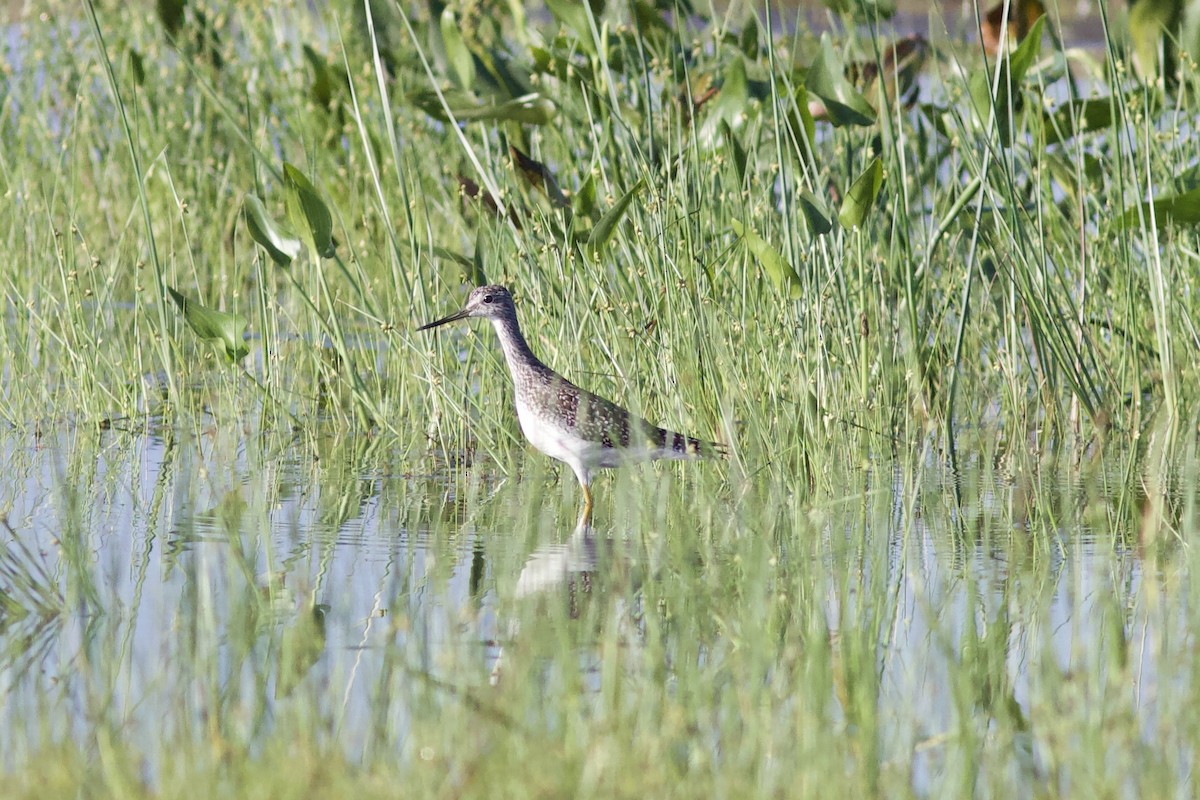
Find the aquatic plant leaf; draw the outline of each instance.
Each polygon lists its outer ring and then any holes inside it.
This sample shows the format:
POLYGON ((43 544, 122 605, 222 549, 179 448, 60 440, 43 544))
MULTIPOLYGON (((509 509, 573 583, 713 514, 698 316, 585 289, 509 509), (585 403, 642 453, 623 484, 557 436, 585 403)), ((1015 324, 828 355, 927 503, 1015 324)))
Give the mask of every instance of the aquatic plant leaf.
POLYGON ((186 5, 186 0, 157 0, 156 7, 158 16, 168 40, 174 41, 183 25, 186 5))
POLYGON ((738 45, 742 52, 748 57, 752 59, 757 59, 759 54, 759 28, 756 15, 751 11, 744 27, 738 37, 738 45))
POLYGON ((193 13, 196 25, 196 31, 193 45, 198 53, 206 56, 215 70, 219 71, 223 69, 224 60, 221 51, 221 40, 216 26, 208 20, 207 16, 198 8, 194 8, 193 13))
POLYGON ((459 87, 465 90, 470 90, 475 78, 474 60, 463 36, 458 21, 452 8, 448 5, 441 14, 440 27, 443 44, 449 65, 452 78, 459 87))
POLYGON ((808 142, 810 146, 815 142, 815 120, 809 106, 808 92, 803 83, 796 83, 794 91, 794 108, 789 108, 786 119, 792 136, 798 145, 808 142))
POLYGON ((1119 108, 1140 108, 1143 114, 1154 115, 1161 111, 1165 97, 1161 90, 1145 87, 1136 87, 1122 94, 1067 102, 1050 111, 1043 111, 1043 120, 1047 144, 1054 144, 1076 136, 1111 127, 1120 121, 1119 108))
MULTIPOLYGON (((1015 136, 1010 109, 1011 86, 1009 65, 1008 61, 1003 61, 1000 66, 1001 71, 996 94, 992 95, 992 79, 988 71, 982 70, 972 73, 968 81, 968 89, 971 99, 971 105, 980 128, 984 128, 993 117, 1003 147, 1010 146, 1015 136)), ((1019 112, 1020 104, 1019 99, 1013 110, 1019 112)))
POLYGON ((249 353, 249 349, 244 340, 247 322, 244 318, 238 315, 207 308, 181 294, 169 285, 167 291, 180 310, 186 323, 200 339, 213 342, 220 346, 230 362, 237 362, 249 353))
POLYGON ((733 219, 731 223, 734 231, 741 239, 775 285, 789 297, 794 299, 802 296, 803 286, 799 276, 793 267, 783 259, 782 255, 771 245, 759 235, 742 224, 739 220, 733 219))
MULTIPOLYGON (((590 53, 595 53, 595 48, 591 34, 591 26, 589 22, 589 11, 586 4, 577 0, 545 0, 545 4, 553 16, 575 36, 582 47, 590 53)), ((593 12, 598 15, 603 9, 603 3, 593 3, 593 12)))
POLYGON ((523 42, 528 41, 529 37, 527 30, 527 18, 525 4, 522 0, 507 0, 506 4, 508 13, 508 20, 514 32, 516 40, 523 42))
POLYGON ((1027 35, 1013 52, 1010 61, 1010 67, 1012 78, 1012 86, 1017 86, 1023 81, 1028 70, 1040 55, 1045 19, 1044 13, 1032 23, 1027 35))
POLYGON ((485 94, 501 99, 519 98, 535 91, 528 70, 528 65, 524 63, 515 63, 513 55, 503 48, 495 47, 480 51, 472 51, 475 67, 475 80, 477 87, 487 86, 488 90, 485 94))
POLYGON ((821 50, 814 62, 809 68, 806 80, 807 91, 824 102, 829 121, 836 127, 848 125, 868 126, 874 124, 876 117, 875 111, 866 100, 846 79, 843 61, 833 48, 832 41, 828 33, 823 33, 821 39, 821 50))
POLYGON ((248 229, 254 241, 262 247, 277 265, 286 266, 299 254, 302 244, 300 240, 285 229, 268 214, 262 201, 256 195, 246 194, 243 209, 248 229))
POLYGON ((288 219, 290 224, 300 235, 317 255, 326 258, 332 257, 335 252, 332 237, 332 218, 327 206, 315 187, 303 173, 289 163, 284 163, 284 178, 286 193, 285 199, 288 219))
POLYGON ((826 234, 832 230, 833 225, 832 220, 825 208, 824 204, 817 197, 807 190, 799 192, 798 198, 801 210, 810 229, 817 236, 826 234))
POLYGON ((532 72, 551 75, 575 90, 591 91, 596 83, 596 74, 592 60, 586 58, 578 49, 570 48, 566 41, 556 41, 552 43, 553 49, 530 45, 529 52, 532 62, 532 72))
POLYGON ((310 89, 310 95, 316 104, 326 108, 331 105, 333 96, 333 84, 328 64, 310 45, 304 44, 302 50, 313 74, 313 80, 310 89))
POLYGON ((574 214, 578 216, 588 216, 594 211, 596 204, 596 196, 597 192, 595 175, 590 172, 574 195, 572 205, 574 214))
POLYGON ((993 116, 1001 145, 1009 148, 1016 139, 1016 118, 1024 106, 1024 96, 1020 90, 1020 86, 1029 68, 1036 60, 1040 54, 1044 17, 1040 17, 1032 25, 1029 34, 1011 54, 1001 56, 996 93, 992 93, 993 73, 985 69, 971 75, 968 85, 974 108, 982 126, 993 116))
MULTIPOLYGON (((536 125, 546 125, 557 115, 557 108, 552 101, 538 93, 530 93, 498 104, 481 102, 464 92, 445 92, 446 101, 454 120, 460 122, 483 121, 508 121, 536 125)), ((444 122, 450 122, 451 118, 447 115, 436 92, 427 91, 414 94, 411 98, 416 105, 431 116, 444 122)))
POLYGON ((1129 3, 1129 35, 1133 45, 1133 60, 1136 73, 1145 81, 1152 81, 1160 75, 1169 80, 1174 78, 1177 65, 1177 55, 1175 41, 1180 12, 1184 4, 1181 0, 1138 0, 1129 3))
POLYGON ((843 201, 838 218, 844 228, 853 228, 861 225, 873 207, 883 183, 883 166, 878 156, 852 184, 843 201))
POLYGON ((619 222, 625 214, 630 204, 643 187, 646 180, 641 179, 617 201, 615 205, 605 214, 588 235, 586 246, 588 252, 597 255, 605 248, 611 239, 619 222))
POLYGON ((1078 100, 1066 103, 1052 111, 1047 110, 1043 111, 1043 120, 1046 145, 1055 144, 1082 134, 1110 127, 1115 123, 1114 104, 1119 101, 1116 97, 1108 97, 1078 100))
POLYGON ((1099 158, 1089 153, 1082 153, 1082 174, 1074 159, 1057 152, 1051 152, 1043 155, 1044 163, 1053 181, 1070 201, 1064 205, 1064 213, 1072 216, 1079 205, 1081 188, 1085 187, 1089 190, 1096 190, 1103 178, 1106 168, 1099 158))
POLYGON ((721 127, 724 122, 732 131, 740 127, 749 101, 749 92, 744 58, 738 53, 726 66, 723 75, 723 80, 715 100, 708 103, 709 111, 699 131, 699 140, 704 147, 713 147, 721 139, 721 127))
MULTIPOLYGON (((662 7, 663 3, 653 3, 646 0, 636 0, 633 4, 634 19, 636 20, 638 31, 644 36, 648 34, 671 35, 672 29, 664 14, 667 10, 662 7)), ((669 11, 673 13, 676 9, 669 6, 669 11)))
POLYGON ((143 55, 136 49, 132 47, 129 51, 129 64, 131 73, 134 83, 138 86, 144 86, 146 77, 143 55))
POLYGON ((275 692, 277 698, 285 697, 299 685, 317 662, 324 651, 326 643, 326 632, 325 617, 330 608, 327 604, 317 604, 307 611, 302 611, 284 629, 282 635, 275 692))
POLYGON ((1200 188, 1182 193, 1161 197, 1149 202, 1129 207, 1116 221, 1116 229, 1126 229, 1139 227, 1141 218, 1148 220, 1152 210, 1156 229, 1161 229, 1174 225, 1195 225, 1200 223, 1200 188))

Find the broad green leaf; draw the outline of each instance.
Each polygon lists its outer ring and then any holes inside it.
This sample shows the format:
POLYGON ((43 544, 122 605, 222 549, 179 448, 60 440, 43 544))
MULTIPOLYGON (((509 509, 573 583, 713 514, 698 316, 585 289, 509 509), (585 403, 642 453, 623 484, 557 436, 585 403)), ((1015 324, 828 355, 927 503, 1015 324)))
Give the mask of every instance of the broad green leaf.
POLYGON ((157 0, 156 4, 158 16, 168 40, 175 41, 183 24, 186 5, 186 0, 157 0))
POLYGON ((778 251, 755 232, 747 228, 738 220, 734 219, 731 223, 734 231, 741 239, 775 285, 789 297, 794 299, 800 297, 803 291, 802 283, 794 268, 786 262, 778 251))
POLYGON ((981 122, 985 123, 993 113, 1000 141, 1005 148, 1011 146, 1016 136, 1016 114, 1022 110, 1025 100, 1019 88, 1025 75, 1040 53, 1045 16, 1037 18, 1026 37, 1010 55, 1001 55, 996 95, 992 96, 993 74, 990 70, 980 70, 971 76, 968 85, 975 109, 981 122))
POLYGON ((220 71, 223 67, 223 57, 221 53, 221 42, 216 26, 211 23, 203 12, 198 8, 193 8, 196 26, 195 45, 197 51, 207 56, 214 69, 220 71))
POLYGON ((302 172, 289 163, 284 163, 284 169, 286 210, 290 225, 296 230, 317 255, 326 258, 333 257, 335 250, 332 239, 332 218, 327 206, 315 187, 302 172))
POLYGON ((516 35, 517 40, 521 42, 528 42, 528 33, 526 27, 526 14, 525 3, 521 0, 507 0, 507 6, 510 24, 516 35))
POLYGON ((311 97, 316 104, 324 108, 330 107, 333 96, 333 84, 328 63, 310 46, 305 44, 302 49, 305 57, 308 62, 313 74, 313 80, 310 91, 311 97))
POLYGON ((244 340, 244 334, 247 327, 247 321, 240 316, 207 308, 187 298, 173 288, 168 286, 167 291, 180 310, 186 323, 201 340, 214 342, 222 348, 225 356, 232 362, 237 362, 249 353, 249 349, 244 340))
POLYGON ((1000 65, 1000 74, 995 97, 992 93, 992 75, 986 70, 975 71, 969 78, 968 87, 973 107, 981 128, 985 127, 994 114, 994 122, 1001 144, 1006 148, 1012 145, 1015 138, 1014 114, 1020 111, 1023 104, 1023 98, 1019 93, 1014 95, 1014 86, 1011 82, 1009 61, 1005 58, 1000 65))
POLYGON ((787 120, 792 135, 799 146, 806 140, 811 148, 815 142, 815 121, 809 107, 808 91, 802 83, 795 84, 794 97, 795 108, 788 109, 787 120))
POLYGON ((617 225, 626 212, 633 199, 641 190, 645 182, 642 178, 627 192, 616 203, 601 219, 588 235, 586 246, 587 252, 597 256, 607 245, 614 233, 617 225))
POLYGON ((824 102, 830 122, 836 127, 847 125, 869 126, 875 123, 876 113, 866 100, 846 79, 844 65, 839 55, 834 51, 831 38, 827 32, 821 36, 821 50, 815 61, 809 68, 806 81, 807 91, 824 102))
POLYGON ((520 98, 534 92, 531 78, 525 63, 516 63, 512 54, 500 47, 473 52, 476 67, 475 82, 477 89, 488 88, 487 92, 478 92, 500 99, 520 98))
POLYGON ((247 194, 244 199, 244 212, 248 229, 254 241, 262 247, 276 264, 286 267, 299 254, 302 244, 300 240, 287 231, 268 214, 261 200, 255 195, 247 194))
POLYGON ((595 83, 595 74, 590 61, 585 61, 572 51, 564 52, 558 49, 551 50, 543 47, 531 46, 529 50, 532 62, 532 72, 551 75, 574 89, 591 90, 595 83))
POLYGON ((1018 86, 1023 80, 1028 70, 1036 61, 1040 54, 1045 15, 1038 17, 1031 26, 1027 35, 1012 53, 1010 61, 1013 86, 1018 86))
MULTIPOLYGON (((595 49, 589 21, 589 11, 587 5, 579 0, 545 0, 545 4, 555 18, 569 30, 577 39, 580 45, 589 53, 594 53, 595 49)), ((598 16, 603 9, 604 3, 592 3, 594 13, 598 16)))
POLYGON ((1042 111, 1046 145, 1055 144, 1085 133, 1110 127, 1114 122, 1114 103, 1121 101, 1114 97, 1070 101, 1052 111, 1042 111))
MULTIPOLYGON (((638 31, 642 36, 653 35, 668 37, 673 33, 673 29, 665 18, 661 5, 643 0, 635 0, 633 4, 633 14, 638 31)), ((674 13, 675 8, 669 10, 674 13)))
POLYGON ((129 62, 131 73, 134 83, 138 86, 144 86, 146 75, 143 57, 137 49, 130 48, 129 53, 129 62))
POLYGON ((854 182, 847 193, 839 213, 839 221, 844 228, 850 229, 861 225, 874 205, 882 185, 883 177, 883 167, 879 158, 875 158, 867 168, 854 182))
POLYGON ((1194 163, 1192 166, 1177 173, 1174 177, 1173 184, 1178 192, 1186 192, 1196 188, 1200 187, 1200 163, 1194 163))
POLYGON ((589 216, 595 208, 597 194, 595 175, 589 171, 587 176, 574 196, 572 204, 574 214, 578 216, 589 216))
POLYGON ((330 608, 327 604, 316 604, 311 610, 301 611, 296 618, 285 626, 280 643, 277 679, 275 683, 275 695, 277 699, 285 698, 305 679, 324 651, 326 642, 326 632, 325 617, 330 608))
POLYGON ((744 59, 739 52, 725 67, 722 84, 715 100, 706 104, 709 110, 699 131, 699 140, 704 147, 711 148, 720 141, 722 122, 732 130, 740 128, 749 100, 748 84, 744 59))
POLYGON ((1129 3, 1128 27, 1133 46, 1134 65, 1137 73, 1143 80, 1149 81, 1160 76, 1173 77, 1176 64, 1175 39, 1178 32, 1176 28, 1183 3, 1179 0, 1137 0, 1129 3))
POLYGON ((1059 152, 1051 152, 1043 155, 1044 164, 1054 181, 1069 199, 1070 212, 1072 216, 1079 204, 1081 184, 1089 189, 1095 189, 1102 177, 1105 168, 1095 156, 1089 153, 1082 153, 1082 177, 1074 159, 1059 152))
POLYGON ((751 11, 746 24, 738 37, 738 43, 739 47, 746 56, 752 59, 757 59, 759 54, 759 30, 756 15, 751 11))
POLYGON ((833 224, 825 205, 817 197, 807 190, 802 190, 798 196, 799 204, 808 225, 813 234, 818 236, 823 235, 832 230, 833 224))
POLYGON ((956 110, 953 114, 949 108, 930 103, 922 103, 917 106, 918 111, 930 124, 936 133, 946 139, 953 139, 958 130, 958 114, 956 110))
POLYGON ((1116 228, 1121 229, 1138 228, 1141 219, 1149 220, 1151 211, 1153 211, 1155 228, 1160 229, 1173 225, 1195 225, 1200 222, 1200 189, 1194 189, 1187 192, 1158 198, 1151 202, 1130 207, 1116 220, 1116 228))
POLYGON ((475 70, 473 59, 470 51, 462 35, 460 27, 452 8, 448 6, 441 13, 440 24, 443 43, 452 77, 457 85, 464 90, 470 90, 474 80, 475 70))
MULTIPOLYGON (((482 102, 463 92, 445 92, 445 96, 453 119, 459 122, 482 121, 508 121, 536 125, 546 125, 556 116, 557 109, 553 102, 538 93, 531 93, 497 104, 482 102)), ((413 102, 430 116, 445 122, 451 122, 435 91, 425 91, 412 96, 413 102)))

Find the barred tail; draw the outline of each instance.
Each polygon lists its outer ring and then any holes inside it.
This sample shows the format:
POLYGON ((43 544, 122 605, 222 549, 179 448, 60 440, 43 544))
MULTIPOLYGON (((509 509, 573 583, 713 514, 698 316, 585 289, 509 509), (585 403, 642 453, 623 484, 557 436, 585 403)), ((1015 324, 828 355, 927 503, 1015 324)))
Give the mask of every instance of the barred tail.
POLYGON ((658 429, 658 445, 660 449, 660 458, 675 459, 689 459, 716 456, 724 456, 728 454, 728 449, 726 445, 696 438, 677 432, 658 429))

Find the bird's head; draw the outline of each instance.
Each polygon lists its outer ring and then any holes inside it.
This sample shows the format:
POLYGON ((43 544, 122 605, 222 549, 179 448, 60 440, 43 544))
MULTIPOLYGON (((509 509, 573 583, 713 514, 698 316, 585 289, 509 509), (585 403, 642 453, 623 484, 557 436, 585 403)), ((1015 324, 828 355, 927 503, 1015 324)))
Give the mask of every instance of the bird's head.
POLYGON ((437 327, 462 319, 473 317, 482 317, 490 319, 515 318, 515 307, 510 293, 504 286, 492 285, 475 288, 469 296, 466 305, 460 310, 445 317, 421 326, 416 330, 425 330, 437 327))

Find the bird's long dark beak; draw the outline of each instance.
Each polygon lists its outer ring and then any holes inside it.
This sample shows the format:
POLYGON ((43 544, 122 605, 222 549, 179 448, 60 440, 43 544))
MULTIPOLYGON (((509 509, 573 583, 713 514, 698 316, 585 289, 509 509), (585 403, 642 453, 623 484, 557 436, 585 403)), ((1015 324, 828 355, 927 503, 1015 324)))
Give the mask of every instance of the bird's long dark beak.
POLYGON ((416 331, 421 331, 437 327, 465 318, 469 316, 467 309, 463 309, 450 315, 418 327, 416 331))

